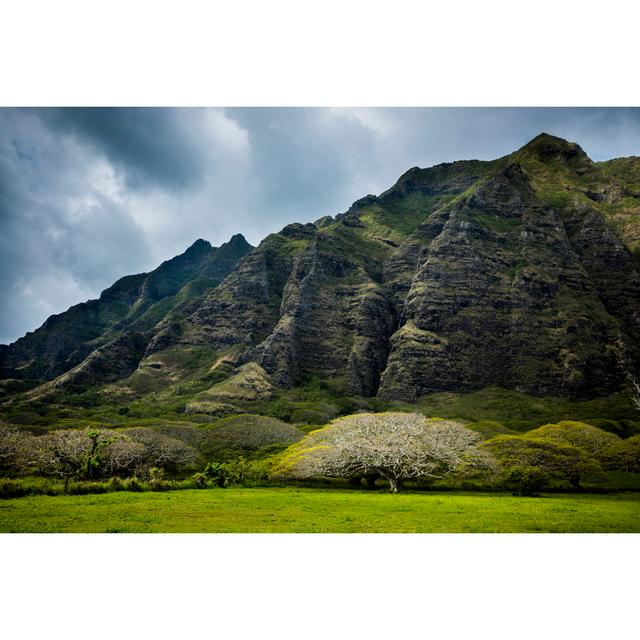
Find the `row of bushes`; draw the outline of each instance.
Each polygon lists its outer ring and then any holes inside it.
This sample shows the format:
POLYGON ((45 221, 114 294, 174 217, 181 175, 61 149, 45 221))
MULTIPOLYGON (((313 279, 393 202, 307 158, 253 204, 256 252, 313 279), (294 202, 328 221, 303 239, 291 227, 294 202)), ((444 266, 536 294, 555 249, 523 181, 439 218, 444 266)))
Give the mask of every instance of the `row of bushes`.
POLYGON ((573 490, 578 490, 584 477, 598 478, 606 486, 608 471, 620 471, 628 473, 640 473, 640 436, 636 435, 625 440, 615 434, 589 424, 572 421, 563 421, 553 424, 548 424, 522 434, 510 433, 495 423, 479 423, 470 427, 483 435, 485 442, 481 445, 499 462, 498 473, 493 480, 498 486, 523 494, 532 494, 544 489, 569 487, 573 490))
MULTIPOLYGON (((210 428, 171 426, 152 428, 139 427, 120 431, 101 429, 54 431, 38 436, 11 425, 0 425, 0 469, 6 474, 29 476, 24 480, 5 480, 0 494, 8 497, 32 493, 128 490, 164 490, 240 484, 249 485, 317 478, 326 475, 321 467, 307 464, 308 454, 317 449, 331 453, 324 434, 335 433, 335 425, 316 431, 302 439, 303 433, 277 420, 260 416, 233 416, 210 428), (250 447, 249 460, 242 455, 242 448, 233 448, 233 456, 226 457, 220 442, 230 447, 250 447), (40 484, 32 479, 33 475, 45 476, 40 484), (298 471, 284 463, 294 459, 298 471), (287 444, 300 442, 283 452, 287 444), (165 472, 174 479, 165 480, 165 472)), ((445 426, 454 433, 472 435, 468 445, 479 454, 480 465, 467 465, 447 471, 447 485, 471 488, 505 488, 526 493, 565 486, 577 489, 585 476, 603 476, 606 471, 640 472, 640 435, 625 439, 587 424, 568 421, 547 425, 523 434, 516 433, 493 421, 468 425, 428 418, 427 424, 445 426)), ((338 420, 347 435, 353 421, 374 420, 384 431, 386 423, 409 418, 416 422, 419 435, 422 417, 415 414, 359 414, 338 420)), ((362 479, 347 469, 335 475, 358 485, 362 479)), ((420 487, 438 482, 419 476, 415 481, 420 487)), ((401 428, 388 441, 393 444, 402 433, 401 428)), ((364 477, 371 488, 376 478, 364 477)), ((335 468, 335 460, 331 460, 330 470, 335 468)))
POLYGON ((225 463, 210 462, 202 470, 182 479, 166 479, 163 469, 153 467, 143 476, 133 476, 127 477, 113 476, 105 480, 80 480, 76 479, 68 481, 59 478, 44 476, 27 476, 12 478, 0 478, 0 499, 13 498, 34 495, 78 495, 119 491, 143 492, 148 491, 167 491, 189 489, 225 488, 232 485, 251 486, 273 484, 269 477, 268 468, 264 461, 257 460, 251 461, 242 457, 225 463))
POLYGON ((136 427, 118 430, 100 428, 78 429, 60 429, 38 434, 26 429, 5 423, 0 425, 0 475, 44 475, 77 480, 97 480, 111 477, 146 476, 150 468, 160 468, 175 476, 185 475, 201 468, 209 460, 225 461, 247 455, 258 457, 273 453, 302 438, 304 433, 293 426, 272 418, 261 416, 241 415, 223 419, 212 425, 195 426, 187 425, 158 425, 151 427, 136 427))
POLYGON ((192 478, 181 480, 146 480, 136 477, 122 478, 115 476, 105 481, 86 481, 76 480, 66 483, 62 480, 52 477, 35 477, 5 478, 0 479, 0 498, 4 499, 38 495, 56 496, 65 494, 74 495, 105 493, 116 491, 132 491, 136 492, 151 491, 164 491, 185 489, 208 488, 192 478))
POLYGON ((522 434, 516 433, 500 424, 487 421, 466 426, 458 422, 436 418, 426 419, 418 414, 381 413, 347 416, 309 434, 304 440, 288 449, 275 466, 275 472, 284 478, 312 479, 321 476, 350 478, 359 486, 366 478, 370 486, 375 480, 375 475, 386 478, 392 491, 399 491, 406 480, 421 486, 438 485, 444 477, 445 484, 468 488, 484 488, 507 489, 525 494, 547 489, 579 489, 584 477, 599 478, 606 482, 608 471, 640 473, 640 435, 626 439, 584 423, 567 421, 546 425, 522 434))

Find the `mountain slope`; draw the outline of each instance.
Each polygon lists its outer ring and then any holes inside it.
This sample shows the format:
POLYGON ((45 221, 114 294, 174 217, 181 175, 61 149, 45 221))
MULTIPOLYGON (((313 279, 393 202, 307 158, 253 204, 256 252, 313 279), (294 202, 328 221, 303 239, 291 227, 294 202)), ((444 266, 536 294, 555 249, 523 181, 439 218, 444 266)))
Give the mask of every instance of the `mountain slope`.
POLYGON ((295 387, 311 377, 324 377, 345 394, 411 401, 434 391, 465 391, 496 385, 537 395, 595 397, 615 392, 640 371, 640 233, 640 158, 593 163, 579 146, 543 133, 509 156, 490 162, 464 161, 408 170, 387 192, 358 200, 345 213, 306 224, 291 224, 227 264, 204 288, 197 285, 201 267, 182 272, 181 289, 160 273, 141 303, 142 276, 136 276, 114 299, 118 302, 80 338, 49 327, 48 349, 58 338, 65 356, 52 359, 57 368, 30 367, 44 379, 63 372, 48 388, 117 384, 104 389, 121 397, 146 397, 156 402, 184 402, 189 412, 234 412, 243 399, 236 392, 230 406, 219 402, 225 378, 246 392, 247 403, 273 394, 273 389, 295 387), (250 393, 251 380, 259 381, 260 393, 250 393))
POLYGON ((474 389, 496 384, 537 394, 589 396, 611 393, 625 383, 628 372, 637 370, 640 290, 633 234, 624 234, 633 227, 639 202, 618 176, 591 162, 578 146, 543 134, 512 155, 494 162, 462 162, 409 171, 386 193, 361 199, 337 219, 323 218, 314 225, 291 225, 263 242, 227 281, 181 323, 172 327, 173 338, 164 332, 162 345, 196 343, 221 348, 241 344, 245 360, 257 361, 280 385, 292 386, 309 375, 325 375, 342 382, 347 392, 408 400, 433 391, 474 389), (232 329, 225 326, 225 319, 235 318, 232 329))
POLYGON ((103 292, 98 299, 75 305, 65 312, 51 317, 38 329, 8 346, 0 345, 0 371, 3 378, 39 379, 52 379, 74 367, 96 349, 114 340, 124 332, 148 330, 169 311, 184 300, 215 286, 231 271, 239 259, 252 248, 240 234, 217 249, 204 240, 198 240, 182 254, 163 263, 155 271, 123 277, 103 292))

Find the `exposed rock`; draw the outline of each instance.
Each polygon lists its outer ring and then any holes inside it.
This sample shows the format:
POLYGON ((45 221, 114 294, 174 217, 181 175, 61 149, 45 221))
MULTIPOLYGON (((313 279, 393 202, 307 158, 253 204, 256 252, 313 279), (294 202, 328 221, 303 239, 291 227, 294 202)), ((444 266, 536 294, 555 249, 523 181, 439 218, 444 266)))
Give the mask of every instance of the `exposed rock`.
MULTIPOLYGON (((46 391, 69 386, 84 388, 91 386, 97 386, 125 378, 135 371, 143 356, 148 337, 142 334, 126 332, 112 341, 94 351, 78 365, 39 389, 46 391)), ((35 390, 36 395, 40 390, 35 390)))
POLYGON ((352 213, 364 208, 377 202, 377 196, 370 194, 354 202, 346 213, 352 213))
POLYGON ((490 162, 471 160, 408 170, 387 192, 357 200, 346 213, 321 218, 313 224, 290 224, 252 250, 240 235, 216 250, 199 240, 188 251, 151 273, 121 279, 99 298, 50 319, 41 329, 8 347, 0 347, 0 359, 5 377, 46 379, 63 374, 52 385, 115 383, 107 388, 117 395, 119 384, 136 367, 159 383, 165 380, 161 354, 192 350, 206 355, 202 371, 217 380, 230 376, 191 398, 186 411, 221 415, 237 412, 242 404, 268 399, 281 387, 292 387, 315 375, 352 394, 411 401, 427 392, 472 390, 492 384, 537 394, 589 397, 608 394, 626 384, 628 375, 640 373, 640 159, 629 158, 594 164, 579 146, 543 133, 509 156, 490 162))
POLYGON ((432 391, 473 389, 494 384, 542 394, 593 395, 611 393, 622 381, 629 358, 621 344, 633 344, 628 336, 620 337, 619 317, 624 314, 632 316, 640 299, 630 263, 630 255, 599 214, 591 212, 582 215, 582 225, 574 239, 584 256, 587 250, 598 252, 586 268, 560 215, 542 204, 520 166, 510 164, 464 199, 451 206, 442 232, 432 241, 414 277, 404 305, 400 328, 393 337, 388 366, 382 378, 380 396, 410 400, 432 391), (629 309, 620 295, 606 309, 605 300, 612 296, 589 277, 589 269, 597 271, 604 261, 609 278, 615 272, 634 302, 629 309))

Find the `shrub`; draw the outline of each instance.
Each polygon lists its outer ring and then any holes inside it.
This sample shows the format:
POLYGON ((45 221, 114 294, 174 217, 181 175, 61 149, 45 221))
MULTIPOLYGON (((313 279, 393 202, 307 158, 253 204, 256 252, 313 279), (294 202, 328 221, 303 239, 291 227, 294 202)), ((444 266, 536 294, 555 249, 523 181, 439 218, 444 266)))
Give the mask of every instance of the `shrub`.
POLYGON ((529 435, 515 436, 496 436, 483 444, 498 460, 502 465, 503 473, 514 467, 523 467, 535 469, 542 477, 546 478, 545 487, 551 478, 561 479, 569 482, 573 488, 579 487, 581 476, 587 473, 595 473, 602 470, 597 461, 587 455, 582 449, 548 439, 529 437, 529 435))
POLYGON ((548 474, 544 473, 539 467, 518 465, 509 467, 504 470, 504 483, 507 488, 513 490, 521 495, 526 495, 530 496, 534 495, 548 484, 549 479, 548 474))
POLYGON ((509 419, 504 422, 505 426, 513 431, 523 433, 535 428, 539 424, 531 420, 521 419, 509 419))
POLYGON ((227 480, 225 466, 217 462, 209 462, 205 468, 201 475, 207 480, 212 481, 217 486, 222 487, 226 486, 226 482, 227 480))
POLYGON ((300 408, 295 410, 291 413, 290 418, 291 422, 312 425, 319 425, 324 424, 334 417, 327 413, 314 409, 300 408))
POLYGON ((558 443, 571 445, 581 449, 594 458, 600 459, 605 451, 620 439, 617 436, 585 423, 570 421, 563 421, 556 424, 548 424, 528 432, 527 437, 553 441, 558 443))
POLYGON ((59 482, 53 481, 49 478, 33 477, 22 477, 14 479, 0 479, 0 498, 5 499, 21 497, 31 495, 60 495, 63 491, 63 484, 59 482))
POLYGON ((283 399, 278 399, 268 404, 264 411, 265 415, 287 422, 291 422, 291 417, 293 412, 296 408, 296 404, 283 399))
POLYGON ((164 469, 157 467, 152 467, 148 469, 147 478, 151 486, 157 485, 161 485, 165 475, 164 469))
POLYGON ((584 422, 604 431, 611 433, 620 437, 624 437, 625 428, 618 421, 600 418, 595 419, 588 419, 584 420, 584 422))
POLYGON ((628 438, 636 435, 640 435, 640 421, 623 419, 619 421, 622 431, 621 438, 628 438))
POLYGON ((145 486, 137 477, 133 476, 133 477, 123 479, 121 483, 121 490, 125 491, 140 492, 145 490, 145 486))
MULTIPOLYGON (((79 495, 120 491, 142 492, 147 491, 164 491, 197 488, 202 488, 203 485, 192 478, 185 480, 166 480, 160 479, 144 481, 137 477, 123 478, 115 476, 106 481, 70 481, 66 489, 63 480, 45 477, 23 477, 12 479, 0 479, 0 498, 13 498, 34 495, 61 495, 65 492, 72 495, 79 495)), ((209 486, 207 482, 204 486, 209 486)))
POLYGON ((202 472, 197 472, 191 476, 192 480, 197 488, 202 488, 206 487, 207 483, 207 476, 202 472))
POLYGON ((640 473, 640 434, 624 440, 620 440, 614 443, 604 452, 603 457, 605 468, 612 470, 624 471, 634 473, 640 473))
POLYGON ((120 477, 116 476, 112 476, 109 480, 109 485, 112 491, 118 491, 122 490, 123 485, 122 480, 120 477))
POLYGON ((227 484, 234 484, 243 485, 253 478, 252 467, 251 463, 247 461, 243 456, 237 459, 223 464, 223 471, 225 478, 227 484))

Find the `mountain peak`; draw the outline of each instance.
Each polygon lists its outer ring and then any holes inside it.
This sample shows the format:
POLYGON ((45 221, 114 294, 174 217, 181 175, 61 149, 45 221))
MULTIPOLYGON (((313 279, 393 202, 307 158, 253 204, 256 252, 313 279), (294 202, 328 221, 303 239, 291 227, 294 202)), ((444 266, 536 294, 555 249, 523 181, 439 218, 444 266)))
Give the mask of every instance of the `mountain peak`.
POLYGON ((520 157, 533 157, 543 162, 554 159, 558 159, 565 163, 577 163, 591 162, 584 150, 577 144, 547 133, 542 132, 531 140, 517 151, 516 155, 520 157))
POLYGON ((221 245, 217 250, 219 255, 234 255, 239 256, 248 253, 253 247, 245 238, 242 234, 238 233, 233 235, 229 240, 221 245))
POLYGON ((207 241, 201 238, 196 240, 193 244, 189 246, 185 253, 191 254, 198 253, 209 252, 212 248, 211 244, 207 241))
POLYGON ((246 239, 241 233, 237 233, 232 236, 226 244, 234 246, 251 246, 246 239))
POLYGON ((543 131, 530 140, 525 146, 531 145, 540 142, 552 142, 567 145, 572 144, 565 139, 543 131))

